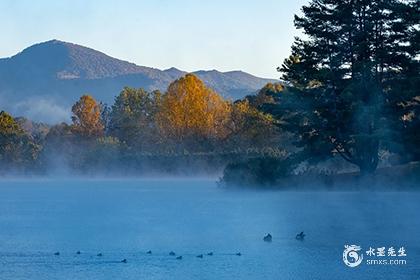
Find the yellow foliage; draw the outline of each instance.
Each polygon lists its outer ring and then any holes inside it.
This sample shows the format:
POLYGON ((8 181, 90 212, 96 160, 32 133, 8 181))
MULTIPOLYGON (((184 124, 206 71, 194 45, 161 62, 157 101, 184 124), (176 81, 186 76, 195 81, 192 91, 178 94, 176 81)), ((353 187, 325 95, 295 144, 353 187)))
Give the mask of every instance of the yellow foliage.
POLYGON ((169 85, 167 92, 163 97, 160 109, 157 115, 157 123, 162 134, 168 137, 173 137, 178 140, 181 140, 188 136, 208 138, 212 137, 219 138, 223 138, 226 134, 225 123, 229 120, 230 106, 224 99, 211 89, 205 86, 203 82, 193 74, 187 74, 187 75, 175 81, 169 85))
POLYGON ((101 120, 101 112, 100 107, 94 98, 88 95, 83 95, 72 107, 73 116, 72 117, 73 124, 72 127, 73 132, 78 133, 84 136, 99 136, 103 135, 104 130, 104 126, 101 120))

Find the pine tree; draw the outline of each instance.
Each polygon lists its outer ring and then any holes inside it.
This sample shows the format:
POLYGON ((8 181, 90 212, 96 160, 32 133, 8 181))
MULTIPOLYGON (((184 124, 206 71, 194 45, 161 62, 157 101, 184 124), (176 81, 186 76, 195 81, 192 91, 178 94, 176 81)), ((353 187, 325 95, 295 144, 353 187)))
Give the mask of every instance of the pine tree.
POLYGON ((395 92, 396 80, 401 78, 407 66, 415 59, 416 53, 413 49, 412 34, 418 27, 415 19, 408 19, 416 10, 416 1, 390 0, 314 0, 302 8, 303 16, 295 16, 295 26, 304 32, 303 38, 296 38, 292 48, 292 54, 279 69, 283 74, 283 79, 289 86, 288 93, 280 96, 280 104, 270 109, 281 121, 284 127, 298 136, 298 146, 302 147, 308 159, 324 158, 338 153, 346 160, 358 166, 362 173, 371 173, 376 169, 378 162, 378 151, 384 138, 388 137, 389 131, 387 124, 393 116, 389 111, 395 103, 395 92))

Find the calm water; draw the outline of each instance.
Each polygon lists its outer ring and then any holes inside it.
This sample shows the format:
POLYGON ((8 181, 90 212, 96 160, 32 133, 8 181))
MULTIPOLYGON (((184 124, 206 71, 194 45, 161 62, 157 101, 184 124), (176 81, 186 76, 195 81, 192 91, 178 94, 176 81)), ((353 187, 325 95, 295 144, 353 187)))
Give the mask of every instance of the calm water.
POLYGON ((314 193, 282 192, 226 191, 216 187, 214 180, 168 180, 12 180, 0 182, 0 279, 364 279, 420 279, 420 193, 360 193, 318 192, 314 193), (356 244, 362 246, 364 252, 370 247, 406 247, 406 265, 368 265, 364 263, 355 268, 346 267, 342 260, 344 244, 356 244), (261 238, 269 231, 273 236, 273 243, 264 243, 261 238), (304 241, 295 240, 295 234, 303 230, 307 235, 304 241), (167 253, 171 250, 184 257, 178 261, 167 253), (214 255, 199 259, 196 255, 212 251, 214 255), (153 250, 152 255, 147 255, 146 250, 153 250), (125 257, 128 263, 119 263, 125 257), (104 253, 102 257, 95 256, 100 252, 104 253), (53 254, 57 251, 61 252, 58 257, 53 254), (243 256, 235 256, 240 251, 243 256))

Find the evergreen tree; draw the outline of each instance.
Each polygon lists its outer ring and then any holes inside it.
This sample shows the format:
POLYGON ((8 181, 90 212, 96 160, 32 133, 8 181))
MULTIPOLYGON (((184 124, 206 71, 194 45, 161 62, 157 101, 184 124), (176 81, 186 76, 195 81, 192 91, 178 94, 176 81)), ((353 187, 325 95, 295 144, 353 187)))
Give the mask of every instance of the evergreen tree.
POLYGON ((418 29, 418 24, 412 15, 419 11, 417 1, 387 0, 314 0, 302 8, 303 16, 295 16, 295 26, 305 32, 303 38, 296 38, 292 48, 292 54, 279 69, 283 74, 283 80, 290 86, 288 94, 279 95, 279 104, 269 109, 281 120, 282 126, 298 136, 297 145, 302 147, 307 159, 320 159, 338 153, 346 160, 358 166, 362 173, 371 173, 376 169, 378 162, 378 152, 383 138, 389 138, 389 128, 390 118, 396 120, 390 112, 395 104, 395 94, 396 80, 400 79, 408 65, 415 60, 416 54, 412 42, 413 33, 418 29))

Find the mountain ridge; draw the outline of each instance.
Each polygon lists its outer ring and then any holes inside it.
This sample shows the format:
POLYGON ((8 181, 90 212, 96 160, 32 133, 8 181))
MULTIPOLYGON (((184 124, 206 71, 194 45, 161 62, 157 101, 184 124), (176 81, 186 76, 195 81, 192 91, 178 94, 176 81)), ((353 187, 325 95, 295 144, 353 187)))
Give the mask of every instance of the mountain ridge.
MULTIPOLYGON (((172 67, 164 70, 140 65, 124 60, 117 59, 95 49, 72 43, 55 39, 35 44, 10 57, 0 59, 0 100, 1 110, 7 110, 16 115, 20 115, 42 121, 51 120, 47 113, 52 110, 56 113, 60 111, 59 117, 52 118, 56 121, 69 119, 70 107, 82 94, 89 93, 99 100, 106 103, 111 104, 116 95, 121 91, 124 86, 141 87, 147 90, 157 90, 165 91, 170 82, 190 72, 172 67)), ((215 70, 199 70, 192 73, 198 76, 207 85, 226 98, 234 100, 252 94, 269 82, 276 82, 276 80, 260 78, 239 70, 223 72, 215 70)))

